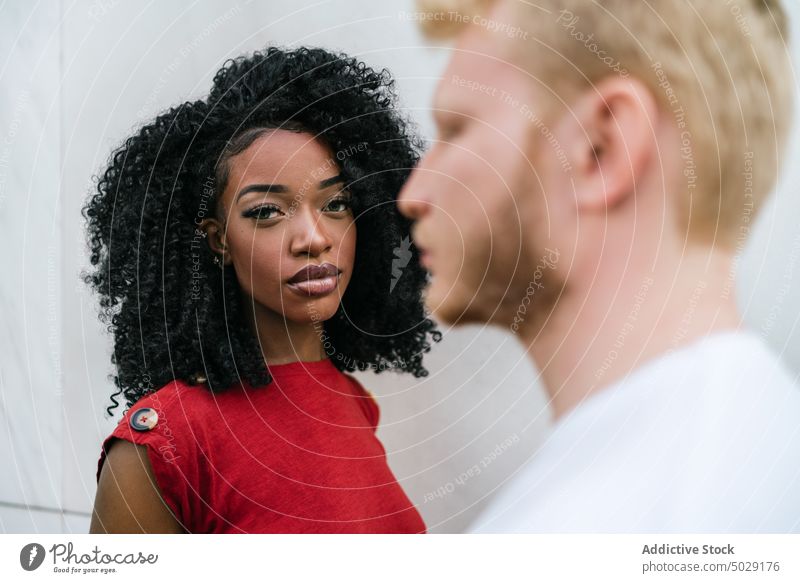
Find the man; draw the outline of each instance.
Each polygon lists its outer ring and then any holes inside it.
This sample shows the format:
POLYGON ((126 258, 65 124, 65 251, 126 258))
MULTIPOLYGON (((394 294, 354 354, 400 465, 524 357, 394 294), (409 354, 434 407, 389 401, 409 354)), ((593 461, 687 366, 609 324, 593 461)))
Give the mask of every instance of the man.
POLYGON ((735 263, 759 207, 775 183, 792 107, 786 17, 777 0, 741 0, 736 6, 716 0, 663 0, 658 3, 572 0, 474 2, 478 12, 440 8, 419 18, 430 34, 465 27, 438 88, 433 111, 440 134, 400 195, 399 210, 416 222, 413 233, 424 266, 432 273, 426 302, 437 317, 447 323, 491 322, 517 335, 540 370, 556 422, 550 437, 493 500, 474 526, 481 532, 787 532, 800 530, 800 394, 788 373, 759 337, 744 328, 734 297, 735 263))

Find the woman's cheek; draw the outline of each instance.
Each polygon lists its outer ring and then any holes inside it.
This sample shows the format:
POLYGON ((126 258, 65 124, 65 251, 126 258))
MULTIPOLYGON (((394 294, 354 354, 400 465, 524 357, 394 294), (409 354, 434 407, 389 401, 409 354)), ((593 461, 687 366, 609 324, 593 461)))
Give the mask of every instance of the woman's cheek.
POLYGON ((250 262, 254 288, 258 291, 263 290, 267 290, 272 294, 279 293, 282 280, 281 272, 287 272, 287 258, 280 256, 278 244, 272 245, 266 244, 262 241, 256 241, 250 250, 250 262))
POLYGON ((249 291, 252 296, 257 299, 268 297, 274 297, 276 293, 280 293, 281 275, 281 267, 285 270, 287 266, 281 264, 286 260, 280 256, 280 242, 272 242, 270 237, 266 237, 261 234, 252 232, 248 234, 238 233, 234 241, 230 241, 231 251, 234 255, 234 263, 237 273, 237 278, 244 289, 249 291))
POLYGON ((356 236, 356 226, 354 221, 351 221, 344 229, 340 237, 339 252, 339 257, 337 257, 337 261, 340 265, 344 263, 349 267, 348 271, 352 271, 352 268, 355 262, 356 236))

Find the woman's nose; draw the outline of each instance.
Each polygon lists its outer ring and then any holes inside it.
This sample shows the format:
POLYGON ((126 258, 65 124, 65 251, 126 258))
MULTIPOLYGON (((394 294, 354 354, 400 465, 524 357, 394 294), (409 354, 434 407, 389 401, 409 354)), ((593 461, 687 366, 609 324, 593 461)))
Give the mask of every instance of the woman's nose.
POLYGON ((291 219, 291 237, 290 250, 293 255, 308 255, 313 257, 320 256, 326 251, 331 249, 333 242, 329 232, 324 223, 323 218, 315 213, 298 209, 291 219))

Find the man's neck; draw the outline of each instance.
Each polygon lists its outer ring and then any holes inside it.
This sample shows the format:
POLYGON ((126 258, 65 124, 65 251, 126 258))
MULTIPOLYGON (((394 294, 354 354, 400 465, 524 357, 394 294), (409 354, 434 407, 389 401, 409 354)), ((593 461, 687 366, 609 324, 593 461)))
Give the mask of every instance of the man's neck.
POLYGON ((593 281, 586 293, 569 292, 562 297, 545 326, 538 330, 521 330, 520 336, 541 373, 556 418, 560 417, 591 395, 611 386, 648 361, 685 346, 710 334, 740 328, 741 322, 736 306, 730 271, 730 256, 713 252, 686 255, 671 269, 659 267, 652 271, 642 269, 637 275, 627 271, 621 278, 607 277, 601 282, 593 281))

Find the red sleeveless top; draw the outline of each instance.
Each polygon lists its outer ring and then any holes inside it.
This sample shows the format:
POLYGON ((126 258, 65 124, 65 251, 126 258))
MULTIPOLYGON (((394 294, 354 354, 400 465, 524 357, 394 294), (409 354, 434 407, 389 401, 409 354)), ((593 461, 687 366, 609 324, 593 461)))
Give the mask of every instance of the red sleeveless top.
POLYGON ((274 382, 263 387, 238 386, 214 395, 204 386, 192 386, 177 380, 140 400, 126 412, 113 433, 104 441, 98 465, 98 480, 107 449, 115 437, 145 446, 162 496, 184 528, 193 533, 422 533, 426 525, 388 467, 383 446, 375 435, 379 413, 376 403, 355 378, 339 371, 329 359, 269 366, 274 382))

